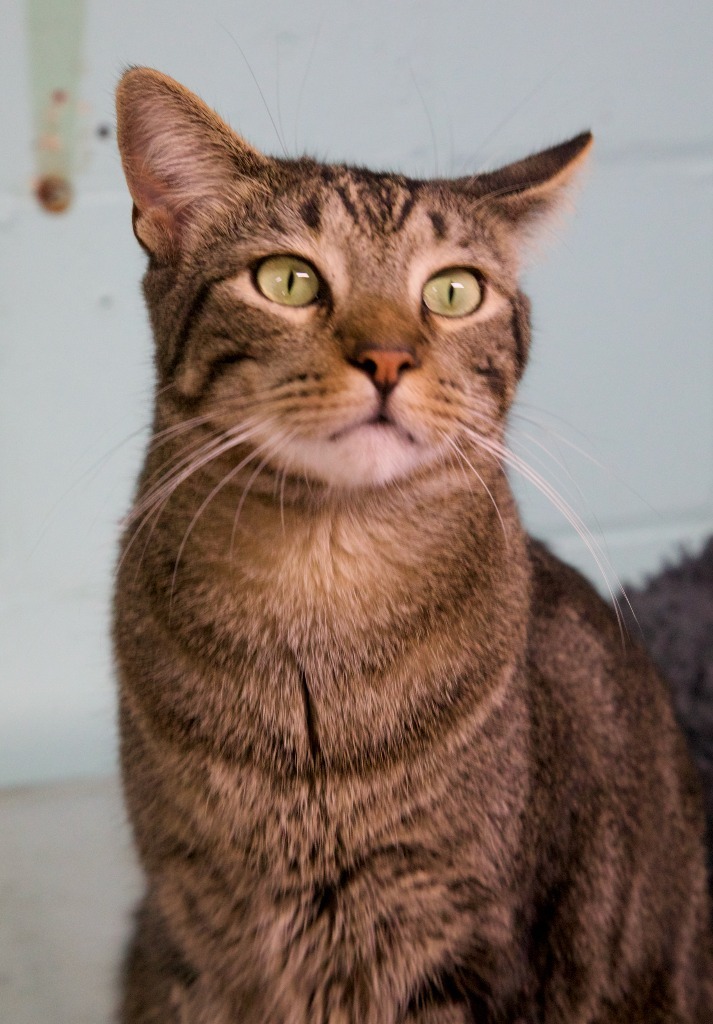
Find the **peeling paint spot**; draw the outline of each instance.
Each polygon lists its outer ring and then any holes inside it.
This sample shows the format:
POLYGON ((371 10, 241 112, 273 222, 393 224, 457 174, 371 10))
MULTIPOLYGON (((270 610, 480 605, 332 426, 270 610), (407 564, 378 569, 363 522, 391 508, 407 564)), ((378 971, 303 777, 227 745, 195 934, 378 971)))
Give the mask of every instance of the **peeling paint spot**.
POLYGON ((58 152, 62 146, 62 139, 56 134, 47 133, 39 138, 37 142, 38 148, 50 152, 58 152))
POLYGON ((60 213, 66 211, 72 200, 72 189, 70 183, 66 179, 56 175, 48 175, 38 180, 35 187, 35 194, 40 204, 48 213, 60 213))

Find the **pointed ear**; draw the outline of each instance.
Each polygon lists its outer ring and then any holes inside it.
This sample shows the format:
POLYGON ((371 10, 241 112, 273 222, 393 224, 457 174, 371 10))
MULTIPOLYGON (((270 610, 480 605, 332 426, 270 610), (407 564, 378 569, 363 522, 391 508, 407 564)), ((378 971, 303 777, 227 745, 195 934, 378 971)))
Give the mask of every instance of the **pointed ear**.
POLYGON ((593 142, 592 133, 585 132, 568 141, 506 166, 499 170, 459 180, 455 183, 459 190, 472 196, 478 203, 490 206, 514 226, 529 227, 534 221, 560 207, 572 183, 585 162, 593 142))
POLYGON ((197 97, 172 79, 152 69, 136 67, 124 73, 117 90, 117 136, 125 177, 134 202, 133 223, 137 239, 151 254, 163 261, 175 258, 183 249, 194 226, 228 208, 231 200, 245 198, 252 192, 266 188, 261 180, 271 161, 249 146, 197 97))

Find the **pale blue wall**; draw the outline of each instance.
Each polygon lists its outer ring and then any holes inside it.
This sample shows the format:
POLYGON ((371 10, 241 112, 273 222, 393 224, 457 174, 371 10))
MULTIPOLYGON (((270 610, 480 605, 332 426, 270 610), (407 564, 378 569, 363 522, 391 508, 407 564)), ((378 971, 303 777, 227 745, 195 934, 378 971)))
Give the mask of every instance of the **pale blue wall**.
MULTIPOLYGON (((548 472, 592 527, 602 531, 616 572, 628 579, 652 569, 682 541, 693 544, 713 529, 713 12, 710 2, 499 3, 362 0, 180 3, 175 0, 87 0, 80 82, 77 200, 68 214, 51 218, 32 200, 31 50, 20 0, 0 0, 0 487, 0 783, 112 770, 116 759, 107 612, 118 519, 126 507, 149 412, 151 346, 138 288, 143 259, 130 231, 130 210, 113 138, 99 138, 96 128, 113 122, 112 92, 125 63, 150 63, 196 90, 259 147, 280 152, 275 132, 235 39, 246 54, 289 152, 395 168, 417 175, 459 173, 503 162, 592 126, 597 138, 594 161, 574 219, 551 233, 553 243, 527 278, 536 304, 534 349, 521 411, 550 425, 535 438, 562 459, 570 473, 548 472), (594 456, 604 469, 576 454, 557 434, 594 456)), ((524 490, 527 520, 593 576, 593 564, 556 512, 524 490)), ((529 441, 532 462, 551 460, 529 441)), ((521 438, 533 430, 525 420, 515 422, 521 438)))

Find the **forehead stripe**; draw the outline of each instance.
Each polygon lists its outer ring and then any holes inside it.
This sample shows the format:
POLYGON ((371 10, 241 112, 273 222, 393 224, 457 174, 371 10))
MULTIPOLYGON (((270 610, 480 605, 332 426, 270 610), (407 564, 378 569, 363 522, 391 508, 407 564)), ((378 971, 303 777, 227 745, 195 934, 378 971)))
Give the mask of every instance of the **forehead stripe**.
POLYGON ((442 240, 446 234, 445 222, 443 217, 438 211, 429 211, 428 215, 431 221, 436 238, 442 240))
POLYGON ((318 230, 321 222, 321 205, 319 200, 314 193, 303 203, 300 212, 305 224, 313 230, 318 230))
POLYGON ((347 192, 346 188, 341 185, 336 186, 336 192, 339 196, 346 210, 352 218, 355 224, 358 225, 361 223, 361 219, 355 206, 347 192))
POLYGON ((362 173, 350 171, 348 177, 340 184, 334 186, 334 190, 339 197, 345 209, 355 224, 363 229, 368 227, 379 233, 389 233, 401 230, 409 216, 418 198, 419 190, 416 183, 400 182, 391 182, 362 173))
POLYGON ((394 226, 394 231, 400 231, 403 227, 407 219, 411 212, 416 201, 416 195, 412 192, 406 199, 404 203, 399 216, 394 226))

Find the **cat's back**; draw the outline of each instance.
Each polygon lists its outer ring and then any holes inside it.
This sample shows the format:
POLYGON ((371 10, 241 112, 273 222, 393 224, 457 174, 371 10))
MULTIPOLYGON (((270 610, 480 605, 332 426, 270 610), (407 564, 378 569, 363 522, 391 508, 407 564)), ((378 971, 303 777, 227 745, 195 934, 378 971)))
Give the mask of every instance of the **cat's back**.
POLYGON ((630 788, 636 795, 640 822, 643 796, 639 790, 645 774, 656 787, 678 786, 682 775, 697 804, 697 782, 674 719, 669 688, 652 663, 635 632, 627 630, 623 622, 582 575, 559 559, 541 543, 530 539, 532 593, 528 649, 529 699, 536 728, 545 728, 560 756, 566 755, 573 778, 579 779, 578 765, 590 776, 590 786, 606 786, 623 794, 630 788))
MULTIPOLYGON (((547 930, 549 946, 559 935, 579 935, 569 954, 575 971, 610 973, 612 944, 617 954, 615 972, 625 986, 654 959, 688 948, 692 963, 704 963, 700 976, 708 975, 713 965, 703 936, 709 911, 701 854, 704 824, 698 780, 674 719, 668 688, 635 638, 620 630, 616 615, 588 582, 539 543, 531 541, 532 601, 527 673, 533 771, 527 828, 535 861, 535 899, 541 918, 535 928, 547 930), (580 921, 581 931, 570 929, 573 917, 580 921), (606 934, 610 943, 608 953, 602 940, 606 934), (696 908, 681 914, 682 907, 696 908)), ((690 998, 698 991, 698 981, 689 975, 690 998)), ((637 1007, 631 1004, 632 1020, 638 1020, 637 1007)))

